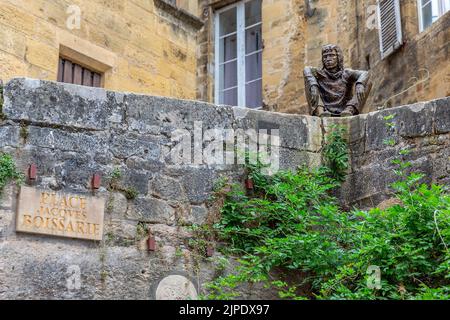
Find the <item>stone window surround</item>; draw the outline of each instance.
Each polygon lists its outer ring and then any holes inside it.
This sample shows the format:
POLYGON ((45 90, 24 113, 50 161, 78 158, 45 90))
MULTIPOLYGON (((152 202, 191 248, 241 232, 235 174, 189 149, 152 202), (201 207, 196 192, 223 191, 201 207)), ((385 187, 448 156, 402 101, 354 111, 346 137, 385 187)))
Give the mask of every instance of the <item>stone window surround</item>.
POLYGON ((165 11, 175 17, 197 30, 200 30, 204 25, 203 21, 191 13, 186 10, 175 5, 168 0, 153 0, 155 7, 165 11))
POLYGON ((211 0, 209 5, 213 10, 214 11, 218 10, 222 8, 238 2, 242 0, 219 0, 217 1, 211 0))
POLYGON ((58 31, 57 38, 59 45, 59 53, 60 57, 74 62, 93 71, 102 74, 101 86, 104 87, 107 74, 111 72, 116 64, 116 54, 99 46, 95 45, 88 41, 73 35, 66 31, 58 31))

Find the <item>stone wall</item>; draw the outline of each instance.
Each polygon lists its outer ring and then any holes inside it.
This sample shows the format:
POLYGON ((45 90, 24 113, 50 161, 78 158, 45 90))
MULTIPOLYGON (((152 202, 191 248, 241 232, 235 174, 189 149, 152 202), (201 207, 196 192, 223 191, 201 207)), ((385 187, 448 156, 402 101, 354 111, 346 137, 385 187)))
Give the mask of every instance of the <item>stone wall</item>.
MULTIPOLYGON (((26 172, 29 164, 34 163, 38 169, 38 179, 33 184, 36 188, 102 197, 106 199, 105 225, 103 242, 95 242, 24 234, 15 232, 15 215, 18 189, 12 185, 6 190, 0 205, 0 298, 82 298, 149 299, 154 297, 154 286, 165 276, 171 274, 185 274, 201 289, 204 282, 215 275, 214 263, 198 256, 189 245, 189 239, 194 238, 186 226, 204 223, 208 217, 217 213, 217 205, 209 201, 215 185, 223 176, 241 182, 243 178, 243 168, 236 165, 173 165, 171 153, 175 148, 177 142, 171 138, 176 129, 193 131, 195 122, 201 121, 203 129, 279 128, 282 139, 280 151, 283 168, 320 161, 321 144, 320 121, 310 118, 218 107, 205 103, 107 91, 100 89, 28 79, 14 79, 4 86, 3 120, 0 124, 0 151, 12 154, 21 172, 26 172), (81 269, 82 290, 67 291, 68 268, 74 265, 81 269), (148 227, 156 238, 156 252, 148 252, 146 243, 148 227), (99 173, 102 178, 102 187, 94 192, 90 188, 93 173, 99 173), (110 183, 114 170, 121 170, 119 188, 111 188, 110 183), (126 199, 128 189, 137 190, 137 198, 126 199)), ((204 141, 204 149, 214 141, 204 141)))
POLYGON ((348 207, 355 205, 362 208, 371 208, 392 197, 391 183, 398 179, 393 170, 399 167, 390 162, 398 157, 405 161, 411 161, 413 169, 425 174, 424 182, 440 184, 450 186, 450 98, 436 100, 399 107, 344 119, 324 120, 324 127, 328 128, 330 124, 341 124, 347 127, 351 166, 346 180, 338 194, 342 203, 348 207), (399 156, 400 150, 409 150, 410 154, 406 156, 399 156), (396 125, 392 128, 388 129, 386 122, 391 122, 396 125), (387 145, 386 141, 392 139, 393 145, 387 145), (385 120, 391 116, 395 117, 391 120, 385 120))
MULTIPOLYGON (((11 184, 4 193, 0 203, 0 299, 26 298, 123 299, 154 299, 157 285, 166 275, 184 275, 190 279, 199 292, 204 292, 203 284, 218 274, 217 259, 221 255, 215 250, 211 259, 201 256, 189 241, 197 237, 189 229, 190 225, 203 223, 217 215, 220 204, 212 199, 215 183, 226 177, 241 184, 245 178, 244 169, 239 165, 175 164, 172 157, 177 145, 177 129, 194 132, 196 123, 201 123, 203 129, 278 129, 280 138, 279 159, 281 169, 293 169, 299 165, 320 166, 324 135, 335 122, 348 127, 352 168, 339 196, 345 205, 374 206, 388 197, 387 185, 392 179, 390 161, 399 149, 408 146, 412 147, 411 160, 425 171, 429 180, 450 184, 450 98, 344 119, 323 120, 314 117, 219 107, 206 103, 108 91, 100 89, 28 79, 15 79, 6 84, 4 91, 3 119, 0 123, 0 151, 12 154, 20 171, 25 172, 31 162, 38 167, 38 180, 32 183, 37 188, 103 197, 106 201, 103 241, 98 242, 33 235, 15 232, 18 188, 11 184), (395 147, 386 148, 382 141, 387 137, 384 116, 394 113, 396 126, 392 134, 396 141, 395 147), (68 290, 67 283, 71 278, 74 265, 81 277, 81 288, 68 290), (99 173, 103 179, 100 189, 93 191, 90 184, 93 173, 99 173), (156 251, 148 252, 146 242, 149 228, 156 239, 156 251), (119 181, 111 184, 114 173, 121 171, 119 181), (126 197, 129 189, 137 190, 137 197, 126 197)), ((274 298, 248 287, 245 292, 249 298, 274 298)), ((203 150, 214 143, 214 139, 203 139, 203 150)), ((233 262, 225 272, 233 271, 233 262)))
POLYGON ((0 0, 0 78, 5 81, 15 77, 29 77, 47 80, 57 80, 59 55, 104 74, 104 87, 108 89, 182 98, 195 98, 196 94, 197 48, 196 41, 197 31, 201 26, 201 21, 196 17, 198 9, 196 0, 179 1, 178 5, 185 10, 169 5, 170 0, 120 0, 100 1, 78 0, 73 1, 57 0, 0 0), (75 4, 80 10, 80 20, 79 29, 74 23, 74 13, 79 13, 71 9, 75 4))

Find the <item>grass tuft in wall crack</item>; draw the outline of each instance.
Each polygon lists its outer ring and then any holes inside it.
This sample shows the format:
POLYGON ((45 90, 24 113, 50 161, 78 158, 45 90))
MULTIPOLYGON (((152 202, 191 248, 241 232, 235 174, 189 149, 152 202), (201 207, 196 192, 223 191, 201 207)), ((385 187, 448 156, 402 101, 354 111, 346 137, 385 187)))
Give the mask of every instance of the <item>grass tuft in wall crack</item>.
POLYGON ((12 181, 15 181, 19 186, 24 180, 24 175, 18 172, 14 161, 11 155, 4 153, 0 153, 0 195, 2 194, 6 185, 12 181))

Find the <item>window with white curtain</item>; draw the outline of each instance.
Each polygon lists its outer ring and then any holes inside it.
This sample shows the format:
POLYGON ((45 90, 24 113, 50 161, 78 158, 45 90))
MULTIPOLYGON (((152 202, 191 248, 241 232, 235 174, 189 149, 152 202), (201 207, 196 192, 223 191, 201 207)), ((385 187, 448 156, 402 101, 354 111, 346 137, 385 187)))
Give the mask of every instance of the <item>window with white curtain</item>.
POLYGON ((418 0, 419 13, 420 27, 420 31, 422 31, 429 27, 433 23, 440 17, 450 10, 450 0, 418 0))
POLYGON ((215 103, 220 104, 253 108, 258 108, 262 107, 262 67, 261 0, 249 0, 242 1, 217 11, 215 18, 215 103))

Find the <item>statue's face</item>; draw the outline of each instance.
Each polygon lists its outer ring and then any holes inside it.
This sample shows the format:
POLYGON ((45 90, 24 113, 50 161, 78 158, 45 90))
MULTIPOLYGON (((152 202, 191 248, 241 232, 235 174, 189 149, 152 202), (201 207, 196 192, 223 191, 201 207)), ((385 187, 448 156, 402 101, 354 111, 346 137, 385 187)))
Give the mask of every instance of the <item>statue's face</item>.
POLYGON ((337 68, 338 66, 339 61, 338 60, 338 56, 336 52, 334 51, 332 52, 328 52, 324 53, 323 58, 323 62, 326 69, 328 70, 337 68))

